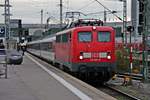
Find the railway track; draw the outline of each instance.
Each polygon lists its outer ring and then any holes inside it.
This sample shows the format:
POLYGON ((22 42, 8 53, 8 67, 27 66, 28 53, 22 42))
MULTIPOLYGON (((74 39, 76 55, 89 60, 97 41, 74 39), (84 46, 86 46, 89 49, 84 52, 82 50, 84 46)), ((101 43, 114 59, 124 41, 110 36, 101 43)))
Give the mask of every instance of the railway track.
POLYGON ((115 88, 113 88, 113 87, 106 84, 103 86, 98 88, 99 90, 104 92, 110 95, 119 100, 142 100, 138 98, 126 93, 119 90, 115 88))
POLYGON ((144 78, 141 74, 137 75, 139 74, 134 74, 130 73, 132 74, 128 73, 117 73, 117 75, 116 73, 117 77, 124 78, 126 76, 130 77, 135 80, 140 80, 141 82, 144 78))

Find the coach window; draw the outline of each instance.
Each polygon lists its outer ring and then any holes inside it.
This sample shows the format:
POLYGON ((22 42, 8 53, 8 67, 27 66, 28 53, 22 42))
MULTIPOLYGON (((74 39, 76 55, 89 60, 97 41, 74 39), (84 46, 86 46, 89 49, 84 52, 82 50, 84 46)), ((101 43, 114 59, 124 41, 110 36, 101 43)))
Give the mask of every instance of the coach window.
POLYGON ((63 34, 62 37, 62 42, 64 43, 68 42, 68 34, 63 34))
POLYGON ((78 38, 79 42, 91 42, 92 40, 92 32, 78 32, 78 38))
POLYGON ((50 50, 49 49, 49 43, 45 42, 46 43, 42 43, 41 46, 41 50, 46 51, 50 50))
POLYGON ((35 48, 33 49, 40 50, 40 45, 39 44, 35 44, 34 47, 35 48))
POLYGON ((111 40, 110 39, 111 37, 110 32, 98 32, 98 41, 101 42, 110 42, 111 40))

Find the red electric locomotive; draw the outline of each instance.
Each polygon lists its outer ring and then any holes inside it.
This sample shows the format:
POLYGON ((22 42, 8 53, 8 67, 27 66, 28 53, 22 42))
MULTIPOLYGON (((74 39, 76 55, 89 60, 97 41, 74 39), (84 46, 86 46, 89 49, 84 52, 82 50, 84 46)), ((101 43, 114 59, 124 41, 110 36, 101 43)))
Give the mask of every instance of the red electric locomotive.
POLYGON ((56 33, 54 37, 53 36, 48 39, 38 40, 40 41, 28 43, 28 51, 31 52, 31 48, 34 54, 37 50, 38 52, 38 56, 39 56, 48 60, 52 60, 54 61, 52 62, 60 64, 62 69, 68 70, 68 71, 88 79, 99 80, 102 82, 106 82, 107 81, 114 75, 116 66, 115 51, 115 32, 113 28, 112 27, 104 26, 80 26, 72 28, 56 33), (49 58, 48 55, 53 56, 53 58, 49 56, 49 58), (47 46, 43 46, 46 45, 47 43, 47 46))
POLYGON ((82 76, 85 76, 89 78, 90 76, 99 78, 104 81, 108 81, 111 78, 115 71, 115 33, 113 28, 112 27, 100 26, 86 26, 82 27, 79 27, 73 28, 69 30, 61 32, 56 34, 55 53, 55 61, 62 64, 72 72, 79 74, 82 76))

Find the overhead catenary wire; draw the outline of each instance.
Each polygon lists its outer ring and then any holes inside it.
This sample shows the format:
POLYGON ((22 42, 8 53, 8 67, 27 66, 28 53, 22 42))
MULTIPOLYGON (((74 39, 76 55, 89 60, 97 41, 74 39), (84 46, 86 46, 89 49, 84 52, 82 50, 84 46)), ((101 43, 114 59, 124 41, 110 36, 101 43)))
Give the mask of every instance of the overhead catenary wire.
POLYGON ((82 10, 93 4, 95 1, 91 1, 91 2, 85 5, 78 9, 78 10, 82 10))
POLYGON ((72 8, 70 8, 64 5, 61 6, 66 9, 67 9, 67 11, 75 10, 72 8))
POLYGON ((64 6, 62 7, 67 9, 67 12, 72 11, 77 11, 83 14, 84 16, 85 14, 79 11, 82 10, 93 4, 95 1, 93 1, 83 6, 76 10, 72 8, 69 7, 69 3, 67 1, 67 6, 63 5, 64 6))
MULTIPOLYGON (((104 5, 99 1, 98 0, 94 0, 95 1, 103 7, 108 11, 119 19, 119 20, 123 21, 123 19, 119 17, 119 16, 114 13, 112 13, 112 10, 111 10, 104 5)), ((93 1, 93 0, 92 0, 92 1, 93 1)))
MULTIPOLYGON (((101 11, 97 12, 88 13, 85 15, 95 15, 104 13, 104 11, 101 11)), ((119 12, 123 12, 121 11, 115 11, 118 13, 119 12)), ((113 12, 112 10, 111 12, 113 12)))

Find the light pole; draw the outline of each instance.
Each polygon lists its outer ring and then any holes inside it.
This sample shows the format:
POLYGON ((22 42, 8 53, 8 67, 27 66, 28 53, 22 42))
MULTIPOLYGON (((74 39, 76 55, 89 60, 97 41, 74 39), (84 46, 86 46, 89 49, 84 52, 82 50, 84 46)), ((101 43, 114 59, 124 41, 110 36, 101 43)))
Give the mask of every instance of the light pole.
POLYGON ((62 9, 63 3, 62 5, 62 0, 60 0, 60 29, 62 29, 62 22, 63 20, 62 15, 63 17, 62 11, 63 13, 62 9))
POLYGON ((5 20, 5 43, 6 49, 5 47, 6 51, 6 55, 5 59, 6 65, 5 64, 6 69, 5 67, 5 74, 6 72, 5 78, 7 78, 7 58, 8 54, 7 56, 7 51, 9 48, 8 42, 9 43, 8 41, 10 37, 10 17, 11 13, 10 15, 10 9, 11 5, 9 4, 9 0, 5 0, 5 4, 4 5, 0 5, 0 7, 4 7, 4 15, 3 13, 5 20))
POLYGON ((43 9, 41 9, 41 30, 43 27, 43 9))
POLYGON ((47 32, 49 28, 49 24, 51 17, 48 17, 46 21, 46 26, 47 32))
POLYGON ((125 45, 127 45, 127 36, 126 32, 127 26, 127 4, 126 0, 123 0, 123 30, 125 38, 125 45))

